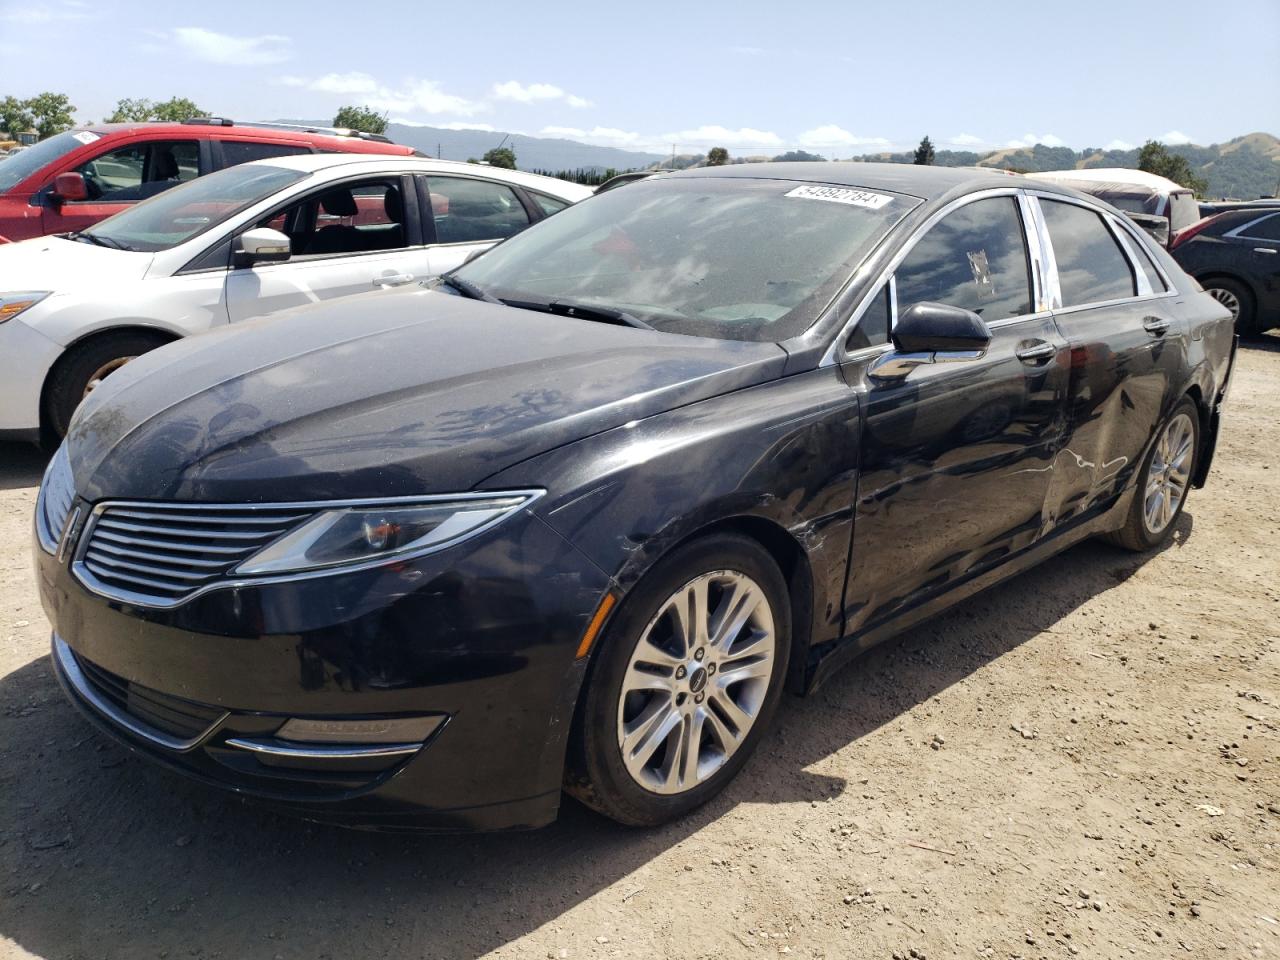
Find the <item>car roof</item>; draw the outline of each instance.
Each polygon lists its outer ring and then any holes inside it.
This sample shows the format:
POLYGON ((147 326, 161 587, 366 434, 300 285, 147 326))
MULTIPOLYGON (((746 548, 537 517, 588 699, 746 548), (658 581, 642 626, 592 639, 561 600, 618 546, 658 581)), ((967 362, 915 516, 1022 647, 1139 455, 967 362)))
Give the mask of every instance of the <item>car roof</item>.
POLYGON ((801 162, 746 163, 712 167, 701 167, 672 174, 660 173, 663 177, 700 177, 789 180, 872 189, 882 189, 927 200, 938 198, 962 188, 1008 187, 1018 175, 996 168, 964 167, 949 167, 911 164, 837 161, 827 162, 801 162))
POLYGON ((281 167, 308 173, 317 173, 339 167, 372 167, 377 173, 381 168, 428 173, 468 174, 507 181, 534 189, 550 190, 559 195, 583 198, 591 195, 592 188, 555 178, 490 165, 423 157, 346 153, 321 153, 317 154, 304 154, 253 161, 254 165, 281 167))
POLYGON ((411 153, 414 148, 392 142, 384 137, 374 138, 357 135, 345 135, 339 132, 280 124, 224 123, 194 121, 143 121, 93 124, 83 128, 102 137, 131 135, 139 133, 169 135, 198 139, 265 139, 291 141, 349 151, 360 151, 385 155, 399 155, 411 153))

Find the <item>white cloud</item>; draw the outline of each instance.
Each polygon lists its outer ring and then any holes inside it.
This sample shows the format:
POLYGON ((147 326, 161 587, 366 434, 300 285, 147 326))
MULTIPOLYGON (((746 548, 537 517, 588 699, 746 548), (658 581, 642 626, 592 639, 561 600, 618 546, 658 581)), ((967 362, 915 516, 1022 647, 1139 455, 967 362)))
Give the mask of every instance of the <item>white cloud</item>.
POLYGON ((805 147, 862 146, 872 146, 889 147, 891 142, 881 137, 860 137, 836 125, 829 124, 806 131, 799 135, 798 144, 805 147))
POLYGON ((527 104, 542 101, 564 100, 572 108, 584 108, 593 105, 590 100, 569 93, 556 85, 545 83, 535 83, 526 85, 514 80, 496 83, 492 87, 492 95, 495 99, 527 104))
POLYGON ((1065 146, 1065 142, 1060 138, 1050 133, 1037 135, 1033 133, 1026 133, 1022 139, 1014 139, 1007 142, 1006 146, 1012 148, 1029 148, 1039 144, 1050 147, 1058 147, 1065 146))
POLYGON ((97 17, 81 3, 66 0, 57 4, 36 4, 0 10, 0 21, 24 24, 44 24, 56 22, 83 21, 97 17))
POLYGON ((1114 139, 1106 144, 1103 149, 1109 151, 1115 150, 1120 151, 1125 151, 1135 149, 1135 145, 1121 139, 1114 139))
POLYGON ((539 132, 539 136, 554 138, 570 139, 610 146, 625 147, 636 149, 645 148, 651 146, 650 142, 639 133, 619 129, 598 126, 589 130, 573 127, 553 125, 542 128, 539 132))
POLYGON ((978 146, 984 143, 983 139, 977 136, 967 133, 958 133, 946 142, 958 146, 978 146))
POLYGON ((307 89, 316 92, 358 98, 362 104, 377 110, 399 114, 421 113, 471 116, 487 109, 487 105, 445 92, 436 81, 409 78, 397 87, 389 87, 368 74, 357 71, 343 73, 330 73, 313 79, 291 75, 279 77, 276 81, 283 85, 307 89))
POLYGON ((1162 142, 1169 145, 1183 145, 1193 143, 1192 138, 1178 130, 1172 130, 1161 135, 1158 139, 1162 142))
POLYGON ((558 126, 549 126, 543 128, 540 132, 541 136, 549 137, 577 139, 587 136, 587 131, 578 128, 558 126))
POLYGON ((172 30, 172 39, 187 53, 198 60, 212 63, 230 65, 251 65, 277 63, 289 59, 292 55, 292 41, 287 37, 271 34, 255 36, 235 36, 219 33, 198 27, 179 27, 172 30))
POLYGON ((678 147, 724 146, 730 148, 782 146, 783 142, 776 133, 743 127, 735 130, 716 125, 704 125, 696 128, 665 134, 659 139, 662 143, 675 143, 678 147))

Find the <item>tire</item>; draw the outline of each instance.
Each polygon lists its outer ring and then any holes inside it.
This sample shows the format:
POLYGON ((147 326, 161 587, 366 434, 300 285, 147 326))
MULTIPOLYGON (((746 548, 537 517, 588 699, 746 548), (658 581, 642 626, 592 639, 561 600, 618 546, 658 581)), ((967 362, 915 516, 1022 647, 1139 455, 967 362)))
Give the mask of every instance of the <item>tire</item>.
POLYGON ((1161 425, 1139 475, 1136 492, 1123 527, 1105 537, 1109 542, 1134 552, 1144 552, 1155 548, 1169 539, 1184 508, 1200 451, 1200 422, 1198 409, 1192 399, 1184 397, 1161 425), (1180 488, 1176 503, 1169 507, 1179 482, 1180 488), (1171 462, 1172 469, 1164 469, 1171 462), (1154 509, 1158 505, 1163 512, 1154 509))
POLYGON ((65 436, 73 414, 80 403, 95 384, 125 363, 170 341, 164 335, 135 331, 123 331, 98 336, 72 348, 59 361, 50 375, 49 383, 45 393, 45 409, 47 426, 59 439, 65 436))
POLYGON ((1255 336, 1263 333, 1256 309, 1256 302, 1252 292, 1243 282, 1230 277, 1212 277, 1205 280, 1203 285, 1206 292, 1232 311, 1237 333, 1242 336, 1255 336))
POLYGON ((718 794, 746 763, 772 718, 781 696, 790 655, 791 621, 787 585, 776 563, 763 547, 747 536, 714 534, 681 546, 657 563, 622 602, 597 645, 571 735, 565 789, 587 805, 615 821, 630 826, 655 826, 683 816, 718 794), (712 628, 745 597, 754 601, 739 629, 674 656, 683 646, 672 604, 678 597, 684 610, 691 592, 705 588, 712 628), (630 765, 624 757, 624 734, 630 751, 630 765), (668 734, 649 736, 674 723, 668 734))

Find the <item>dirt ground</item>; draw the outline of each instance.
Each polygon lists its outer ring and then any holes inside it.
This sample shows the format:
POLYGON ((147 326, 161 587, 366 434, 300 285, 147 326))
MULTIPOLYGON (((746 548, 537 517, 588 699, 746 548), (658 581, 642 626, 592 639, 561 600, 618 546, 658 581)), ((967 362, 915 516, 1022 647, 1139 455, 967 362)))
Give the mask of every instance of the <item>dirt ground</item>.
POLYGON ((369 835, 316 826, 272 814, 162 772, 95 734, 65 703, 49 671, 48 634, 29 571, 29 521, 43 460, 23 447, 0 449, 0 958, 597 958, 1280 957, 1280 337, 1242 350, 1211 485, 1193 494, 1173 546, 1141 558, 1098 544, 1084 544, 868 655, 811 698, 784 703, 778 725, 729 791, 697 814, 661 830, 621 829, 567 802, 557 825, 536 833, 440 839, 369 835))

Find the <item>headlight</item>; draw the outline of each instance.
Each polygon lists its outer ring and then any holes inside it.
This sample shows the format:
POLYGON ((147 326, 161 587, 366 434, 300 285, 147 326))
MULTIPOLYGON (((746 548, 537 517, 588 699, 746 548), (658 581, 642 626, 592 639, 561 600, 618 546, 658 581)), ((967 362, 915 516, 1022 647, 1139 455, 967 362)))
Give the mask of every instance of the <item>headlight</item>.
POLYGON ((0 324, 18 315, 41 301, 49 295, 51 291, 29 291, 0 294, 0 324))
POLYGON ((362 503, 328 508, 253 555, 233 571, 239 575, 259 575, 310 570, 390 560, 400 556, 432 552, 471 537, 509 517, 541 494, 541 490, 507 493, 469 495, 416 502, 362 503))

